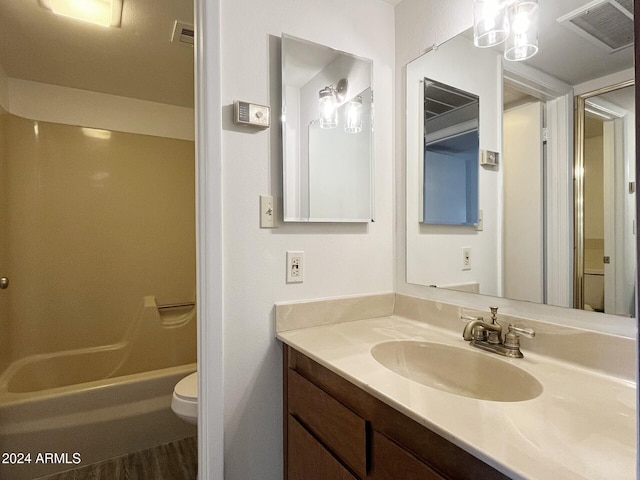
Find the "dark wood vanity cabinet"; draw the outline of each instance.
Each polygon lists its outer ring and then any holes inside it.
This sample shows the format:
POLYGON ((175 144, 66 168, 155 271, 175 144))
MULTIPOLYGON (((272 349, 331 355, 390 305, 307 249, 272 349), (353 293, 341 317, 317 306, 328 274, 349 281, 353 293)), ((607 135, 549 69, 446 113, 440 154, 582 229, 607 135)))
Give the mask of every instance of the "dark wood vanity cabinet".
POLYGON ((509 478, 443 438, 367 393, 289 346, 283 345, 284 370, 284 480, 350 480, 354 479, 397 480, 483 479, 488 480, 509 478))

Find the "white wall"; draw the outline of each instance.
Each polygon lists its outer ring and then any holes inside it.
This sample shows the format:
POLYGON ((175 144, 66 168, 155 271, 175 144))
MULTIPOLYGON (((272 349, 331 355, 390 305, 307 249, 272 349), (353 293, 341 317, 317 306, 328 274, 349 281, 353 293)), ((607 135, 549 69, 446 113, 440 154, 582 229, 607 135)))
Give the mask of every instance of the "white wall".
POLYGON ((406 143, 407 207, 406 240, 407 258, 407 282, 425 285, 445 285, 469 283, 477 283, 481 293, 497 295, 501 293, 500 287, 501 257, 500 242, 502 175, 501 169, 478 167, 479 207, 483 212, 483 231, 477 231, 471 226, 456 226, 426 225, 419 223, 419 217, 421 165, 424 160, 422 145, 422 108, 420 104, 422 81, 425 77, 479 96, 479 149, 502 152, 502 88, 501 81, 502 65, 500 55, 494 51, 476 49, 467 38, 456 37, 435 50, 413 61, 406 67, 407 103, 406 137, 396 137, 406 143), (471 248, 471 270, 462 270, 462 248, 471 248))
POLYGON ((281 344, 275 340, 273 304, 280 301, 393 290, 393 242, 393 112, 392 107, 394 38, 393 7, 379 0, 329 0, 322 2, 311 0, 223 0, 222 5, 222 39, 221 90, 223 109, 222 156, 223 187, 225 424, 225 476, 227 480, 282 479, 282 387, 281 344), (376 164, 375 195, 376 222, 367 224, 280 224, 275 230, 260 230, 258 223, 258 198, 260 194, 282 195, 281 134, 279 125, 280 79, 279 38, 282 32, 373 60, 374 91, 376 106, 375 158, 376 164), (233 126, 230 105, 237 99, 272 105, 274 124, 263 132, 233 126), (285 253, 288 249, 305 251, 304 284, 285 284, 285 253))

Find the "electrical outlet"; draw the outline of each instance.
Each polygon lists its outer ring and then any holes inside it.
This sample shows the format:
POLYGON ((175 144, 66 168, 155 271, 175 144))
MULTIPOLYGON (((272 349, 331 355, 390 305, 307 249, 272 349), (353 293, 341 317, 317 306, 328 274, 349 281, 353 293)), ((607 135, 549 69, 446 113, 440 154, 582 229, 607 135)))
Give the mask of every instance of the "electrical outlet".
POLYGON ((303 265, 304 261, 304 252, 300 251, 287 251, 287 272, 286 279, 287 283, 299 283, 303 282, 303 277, 304 269, 303 265))
POLYGON ((471 270, 471 248, 469 247, 463 247, 462 250, 462 270, 471 270))

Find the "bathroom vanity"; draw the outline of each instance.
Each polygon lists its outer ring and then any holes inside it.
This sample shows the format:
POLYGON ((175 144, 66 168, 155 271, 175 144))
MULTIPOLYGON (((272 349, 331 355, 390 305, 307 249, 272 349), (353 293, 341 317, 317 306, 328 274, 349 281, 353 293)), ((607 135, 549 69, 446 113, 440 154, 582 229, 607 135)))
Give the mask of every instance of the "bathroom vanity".
POLYGON ((417 479, 506 479, 507 477, 427 428, 380 401, 294 349, 284 345, 285 436, 285 469, 288 479, 417 479))
MULTIPOLYGON (((538 332, 535 339, 522 339, 524 358, 510 359, 476 349, 463 340, 459 307, 395 294, 276 305, 277 334, 283 345, 284 413, 284 451, 285 479, 341 479, 562 479, 635 478, 635 385, 633 379, 634 339, 526 320, 538 332), (424 353, 441 357, 423 357, 433 368, 422 368, 417 360, 424 353)), ((522 319, 498 315, 499 322, 524 325, 522 319)))

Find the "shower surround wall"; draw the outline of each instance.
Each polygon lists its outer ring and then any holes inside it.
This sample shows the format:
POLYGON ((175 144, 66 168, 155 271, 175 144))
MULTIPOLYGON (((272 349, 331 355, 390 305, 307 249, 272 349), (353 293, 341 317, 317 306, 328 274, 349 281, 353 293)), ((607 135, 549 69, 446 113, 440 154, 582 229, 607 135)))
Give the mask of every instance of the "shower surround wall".
MULTIPOLYGON (((10 277, 10 288, 2 292, 0 366, 32 355, 114 344, 121 340, 140 311, 146 296, 154 296, 159 305, 195 301, 194 143, 188 141, 34 121, 7 114, 1 116, 2 127, 0 171, 2 216, 0 274, 10 277)), ((162 363, 181 364, 196 362, 195 317, 193 334, 186 345, 166 345, 162 363)), ((83 379, 82 367, 89 362, 75 361, 71 365, 83 379)), ((42 371, 44 377, 52 372, 42 371)))
MULTIPOLYGON (((8 122, 8 116, 0 105, 0 226, 7 226, 7 202, 8 198, 7 171, 7 153, 6 126, 8 122)), ((10 349, 9 335, 0 335, 0 373, 4 370, 9 363, 11 354, 10 349)), ((9 328, 8 314, 9 312, 9 304, 5 301, 0 301, 0 332, 8 332, 9 328)), ((6 271, 8 260, 8 252, 6 248, 0 248, 0 277, 8 275, 6 271)), ((6 228, 0 228, 0 245, 7 245, 8 237, 8 233, 6 228)), ((0 296, 4 294, 0 291, 0 296)))

